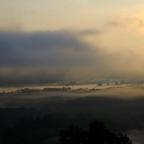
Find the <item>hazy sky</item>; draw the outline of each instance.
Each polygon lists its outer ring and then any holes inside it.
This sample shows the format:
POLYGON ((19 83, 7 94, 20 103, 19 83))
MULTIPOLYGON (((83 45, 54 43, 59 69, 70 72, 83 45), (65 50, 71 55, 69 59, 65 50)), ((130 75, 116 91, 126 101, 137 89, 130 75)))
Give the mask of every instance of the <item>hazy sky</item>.
POLYGON ((119 1, 111 0, 61 0, 62 1, 54 0, 12 0, 0 0, 0 79, 19 79, 40 78, 44 79, 46 78, 55 77, 65 81, 73 80, 83 82, 92 81, 98 79, 144 79, 144 69, 143 65, 144 59, 144 9, 143 11, 144 1, 140 0, 123 0, 119 1))

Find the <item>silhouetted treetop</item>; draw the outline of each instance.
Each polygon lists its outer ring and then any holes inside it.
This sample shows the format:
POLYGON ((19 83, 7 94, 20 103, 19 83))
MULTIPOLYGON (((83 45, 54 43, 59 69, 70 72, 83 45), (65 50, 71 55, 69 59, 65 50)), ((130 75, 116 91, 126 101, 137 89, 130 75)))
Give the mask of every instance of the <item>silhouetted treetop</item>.
POLYGON ((127 136, 128 135, 124 135, 121 133, 116 133, 112 132, 106 128, 103 122, 95 121, 94 121, 89 124, 89 131, 84 131, 80 128, 72 126, 69 126, 69 127, 65 129, 60 131, 60 136, 59 140, 61 144, 132 144, 132 143, 127 136))

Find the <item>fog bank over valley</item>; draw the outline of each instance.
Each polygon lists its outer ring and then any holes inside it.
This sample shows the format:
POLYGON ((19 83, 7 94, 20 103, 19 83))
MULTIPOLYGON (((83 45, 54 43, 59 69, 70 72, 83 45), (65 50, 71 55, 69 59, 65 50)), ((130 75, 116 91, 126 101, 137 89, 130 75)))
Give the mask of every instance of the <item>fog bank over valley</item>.
POLYGON ((45 31, 23 32, 0 31, 0 80, 0 86, 16 86, 45 84, 54 85, 64 85, 72 80, 77 82, 77 84, 85 84, 96 83, 97 80, 105 79, 109 80, 114 79, 128 79, 128 81, 135 81, 144 79, 143 59, 143 51, 139 51, 142 49, 137 46, 137 49, 126 47, 124 46, 120 48, 116 45, 117 49, 114 49, 109 46, 105 46, 99 43, 99 39, 106 31, 94 29, 75 30, 65 29, 60 29, 53 31, 45 31), (88 38, 96 39, 95 43, 88 38))

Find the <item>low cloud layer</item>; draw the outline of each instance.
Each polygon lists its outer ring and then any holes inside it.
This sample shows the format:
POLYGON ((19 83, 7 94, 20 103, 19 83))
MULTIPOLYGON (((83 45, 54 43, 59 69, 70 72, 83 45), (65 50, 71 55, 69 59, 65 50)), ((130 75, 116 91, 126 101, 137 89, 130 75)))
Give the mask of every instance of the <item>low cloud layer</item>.
POLYGON ((64 30, 41 32, 33 32, 29 33, 19 32, 0 32, 0 77, 2 80, 21 79, 44 79, 55 78, 61 81, 65 81, 74 80, 81 82, 86 82, 91 81, 95 79, 119 79, 135 77, 138 78, 143 78, 143 74, 142 63, 143 58, 129 49, 125 49, 116 51, 113 51, 109 49, 105 49, 99 46, 94 45, 83 38, 89 35, 100 35, 102 32, 98 30, 88 29, 89 30, 77 31, 72 31, 64 30))

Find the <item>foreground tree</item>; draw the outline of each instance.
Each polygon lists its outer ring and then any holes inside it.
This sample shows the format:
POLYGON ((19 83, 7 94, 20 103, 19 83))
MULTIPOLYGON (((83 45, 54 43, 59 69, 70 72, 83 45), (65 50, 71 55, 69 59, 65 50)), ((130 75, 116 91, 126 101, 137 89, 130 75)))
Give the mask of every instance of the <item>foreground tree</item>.
POLYGON ((127 136, 128 135, 124 135, 121 133, 115 133, 111 132, 107 129, 106 128, 103 122, 96 121, 89 123, 89 130, 88 132, 84 131, 81 129, 77 127, 69 126, 69 127, 65 129, 60 131, 60 136, 59 140, 61 144, 132 144, 132 143, 127 136))

